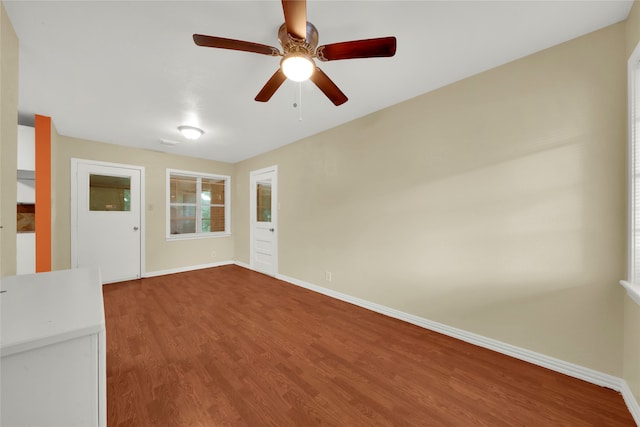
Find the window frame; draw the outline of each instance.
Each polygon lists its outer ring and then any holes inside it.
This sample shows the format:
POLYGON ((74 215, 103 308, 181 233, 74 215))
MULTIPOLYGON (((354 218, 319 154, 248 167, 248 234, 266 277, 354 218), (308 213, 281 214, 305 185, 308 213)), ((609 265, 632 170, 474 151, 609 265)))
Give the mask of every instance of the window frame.
POLYGON ((199 239, 231 236, 231 176, 166 168, 166 206, 165 210, 166 216, 166 241, 199 239), (171 234, 171 187, 170 187, 172 175, 183 177, 196 178, 196 204, 195 208, 196 214, 196 233, 191 233, 171 234), (224 231, 202 232, 202 206, 201 201, 202 179, 211 179, 224 181, 224 204, 225 226, 224 231))
POLYGON ((634 50, 628 61, 628 175, 627 179, 628 185, 628 214, 627 237, 628 241, 627 256, 627 280, 621 280, 620 284, 626 289, 630 298, 640 306, 640 271, 636 271, 636 266, 640 266, 640 236, 636 236, 636 230, 640 231, 640 192, 640 153, 640 42, 634 50), (639 176, 636 183, 636 172, 639 176))

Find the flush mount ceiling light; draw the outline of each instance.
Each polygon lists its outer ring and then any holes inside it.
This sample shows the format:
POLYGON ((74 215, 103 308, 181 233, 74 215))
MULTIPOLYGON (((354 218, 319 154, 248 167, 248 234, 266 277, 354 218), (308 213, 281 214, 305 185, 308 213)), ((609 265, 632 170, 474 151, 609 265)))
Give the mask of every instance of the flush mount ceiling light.
POLYGON ((196 127, 190 126, 179 126, 178 129, 182 134, 184 137, 190 140, 196 140, 201 137, 204 133, 204 131, 203 130, 196 127))

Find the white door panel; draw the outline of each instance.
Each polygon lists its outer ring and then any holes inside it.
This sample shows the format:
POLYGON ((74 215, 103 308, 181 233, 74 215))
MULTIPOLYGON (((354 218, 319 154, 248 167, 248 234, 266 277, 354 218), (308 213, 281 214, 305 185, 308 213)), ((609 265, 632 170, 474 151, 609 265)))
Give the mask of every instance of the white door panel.
POLYGON ((251 267, 256 270, 272 276, 277 274, 277 176, 277 166, 250 173, 250 190, 251 201, 250 206, 251 213, 250 218, 251 267))
POLYGON ((79 162, 77 166, 77 183, 76 210, 75 267, 86 267, 99 266, 103 282, 106 283, 141 278, 141 243, 142 237, 141 222, 141 169, 134 167, 106 166, 102 164, 79 162))

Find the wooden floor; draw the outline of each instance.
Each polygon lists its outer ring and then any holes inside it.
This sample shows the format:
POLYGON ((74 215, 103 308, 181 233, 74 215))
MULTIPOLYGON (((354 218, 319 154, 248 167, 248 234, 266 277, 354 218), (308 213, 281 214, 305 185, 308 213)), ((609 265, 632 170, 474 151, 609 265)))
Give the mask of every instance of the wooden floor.
POLYGON ((620 394, 369 311, 236 266, 222 267, 104 286, 107 333, 108 426, 316 426, 635 426, 620 394))

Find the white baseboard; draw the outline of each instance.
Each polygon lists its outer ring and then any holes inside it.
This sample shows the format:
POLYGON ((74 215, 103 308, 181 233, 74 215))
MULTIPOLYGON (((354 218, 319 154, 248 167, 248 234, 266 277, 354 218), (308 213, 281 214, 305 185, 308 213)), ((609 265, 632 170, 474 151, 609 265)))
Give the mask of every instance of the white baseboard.
POLYGON ((143 274, 143 278, 147 278, 178 273, 186 272, 191 271, 221 266, 234 264, 233 260, 228 261, 223 261, 215 263, 203 264, 190 266, 180 267, 172 269, 162 270, 150 272, 146 272, 143 274))
MULTIPOLYGON (((640 426, 640 405, 625 381, 621 378, 532 351, 433 321, 332 290, 283 275, 276 275, 278 279, 364 308, 394 318, 482 347, 582 380, 620 392, 636 423, 640 426)), ((250 269, 251 268, 236 262, 236 264, 250 269)))
POLYGON ((250 270, 254 270, 253 269, 250 265, 243 262, 237 261, 238 260, 234 261, 234 263, 239 266, 250 270))
POLYGON ((640 426, 640 405, 638 401, 635 397, 633 393, 628 386, 627 382, 622 379, 622 388, 621 393, 627 406, 631 413, 637 425, 640 426))

